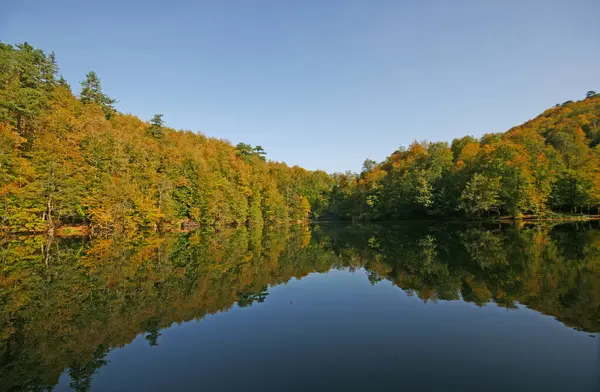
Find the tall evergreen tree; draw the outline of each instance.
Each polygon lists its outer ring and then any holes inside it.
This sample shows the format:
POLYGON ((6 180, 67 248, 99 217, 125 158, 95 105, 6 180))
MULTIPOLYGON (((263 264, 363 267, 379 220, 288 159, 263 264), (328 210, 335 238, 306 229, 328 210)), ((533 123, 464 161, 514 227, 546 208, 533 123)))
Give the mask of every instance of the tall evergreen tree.
POLYGON ((86 74, 86 80, 81 82, 82 89, 80 95, 81 102, 88 104, 93 102, 101 107, 107 119, 109 119, 117 112, 113 105, 117 102, 116 100, 111 98, 102 92, 100 79, 94 71, 91 71, 86 74))
POLYGON ((49 96, 56 84, 55 76, 58 70, 53 53, 47 56, 43 51, 34 48, 26 42, 15 46, 0 43, 0 121, 9 121, 23 135, 30 137, 32 122, 48 104, 49 96))
POLYGON ((151 124, 149 131, 150 135, 156 138, 161 138, 163 135, 163 130, 164 126, 163 115, 161 114, 155 114, 151 120, 150 122, 151 124))

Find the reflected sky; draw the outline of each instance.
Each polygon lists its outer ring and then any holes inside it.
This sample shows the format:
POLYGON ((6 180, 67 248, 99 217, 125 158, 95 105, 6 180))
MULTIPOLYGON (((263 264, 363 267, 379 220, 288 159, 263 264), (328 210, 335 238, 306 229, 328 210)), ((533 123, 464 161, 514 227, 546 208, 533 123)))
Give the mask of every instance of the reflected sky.
MULTIPOLYGON (((150 346, 142 334, 126 347, 115 349, 107 357, 111 364, 100 369, 94 377, 94 390, 194 391, 199 390, 217 391, 394 390, 457 390, 590 391, 598 389, 600 363, 597 336, 566 327, 551 317, 542 315, 523 306, 510 310, 491 304, 481 307, 462 301, 435 301, 426 303, 385 281, 371 285, 363 268, 353 272, 334 270, 321 274, 316 273, 269 289, 267 301, 242 308, 235 306, 228 311, 205 317, 201 320, 175 324, 161 331, 157 346, 150 346)), ((61 379, 57 391, 69 390, 69 378, 66 372, 61 379)))
POLYGON ((239 228, 160 235, 145 233, 126 238, 74 238, 49 240, 38 236, 0 238, 0 390, 151 391, 178 390, 235 391, 376 390, 597 391, 600 387, 600 231, 597 223, 492 225, 409 222, 391 225, 328 225, 239 228))

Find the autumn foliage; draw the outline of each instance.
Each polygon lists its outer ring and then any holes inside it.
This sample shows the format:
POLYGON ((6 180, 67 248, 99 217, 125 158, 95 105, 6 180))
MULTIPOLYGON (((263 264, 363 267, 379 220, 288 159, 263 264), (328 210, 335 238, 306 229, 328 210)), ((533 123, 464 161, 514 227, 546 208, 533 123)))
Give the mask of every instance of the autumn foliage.
POLYGON ((193 221, 205 225, 220 227, 304 220, 318 214, 331 186, 331 179, 325 172, 312 172, 304 169, 266 160, 264 149, 240 143, 237 147, 226 141, 207 137, 197 132, 174 130, 165 126, 161 115, 156 116, 148 123, 132 115, 120 113, 113 107, 115 100, 103 93, 99 77, 93 71, 87 74, 79 97, 75 96, 64 79, 60 78, 53 54, 49 55, 26 44, 15 46, 0 44, 0 225, 11 231, 45 231, 59 225, 87 224, 95 232, 111 233, 144 229, 166 229, 176 227, 183 221, 193 221))
POLYGON ((176 228, 183 222, 219 227, 298 221, 313 218, 367 220, 389 220, 418 217, 467 216, 541 216, 559 213, 600 213, 600 96, 591 90, 582 101, 560 104, 532 120, 501 134, 486 134, 479 139, 469 136, 447 142, 415 142, 407 148, 400 148, 381 163, 367 160, 361 173, 338 173, 331 175, 267 160, 263 147, 240 143, 236 145, 195 132, 168 128, 158 113, 149 123, 129 114, 119 113, 114 106, 116 100, 104 94, 98 74, 91 72, 87 74, 78 98, 59 74, 54 56, 25 44, 13 46, 0 43, 0 228, 11 231, 47 231, 61 225, 88 225, 92 232, 108 233, 176 228))
POLYGON ((459 215, 478 216, 554 216, 558 213, 600 214, 600 95, 590 90, 584 100, 576 102, 569 101, 548 110, 534 119, 501 134, 486 134, 479 139, 469 136, 453 140, 451 144, 444 142, 415 142, 407 148, 400 148, 379 164, 367 160, 361 173, 334 174, 335 183, 332 191, 329 216, 343 219, 378 220, 459 215))

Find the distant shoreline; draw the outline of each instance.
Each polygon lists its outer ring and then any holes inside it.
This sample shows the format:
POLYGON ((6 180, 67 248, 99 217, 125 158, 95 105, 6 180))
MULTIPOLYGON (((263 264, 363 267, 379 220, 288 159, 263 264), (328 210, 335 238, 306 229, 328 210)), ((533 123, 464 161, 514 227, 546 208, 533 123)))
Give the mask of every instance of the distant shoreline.
MULTIPOLYGON (((559 223, 596 221, 600 221, 600 215, 585 215, 581 216, 543 217, 526 216, 520 218, 510 217, 501 217, 498 219, 460 219, 443 217, 437 218, 412 218, 397 220, 362 221, 340 220, 309 220, 305 222, 280 222, 273 225, 289 224, 291 225, 304 224, 335 224, 354 225, 371 224, 375 225, 380 224, 404 224, 412 222, 417 223, 452 223, 456 224, 473 223, 498 223, 505 224, 526 223, 549 222, 559 223)), ((56 227, 52 236, 64 238, 75 237, 85 237, 90 235, 91 231, 89 225, 67 225, 56 227)), ((13 232, 5 229, 0 231, 0 238, 9 236, 22 235, 48 235, 48 231, 19 231, 13 232)), ((178 228, 174 227, 161 231, 165 234, 170 233, 184 233, 194 231, 180 227, 178 228)), ((199 229, 204 227, 200 225, 193 228, 199 229)), ((146 230, 145 232, 156 232, 156 230, 146 230)))
POLYGON ((439 217, 409 218, 405 219, 385 220, 366 220, 362 221, 342 220, 310 220, 310 224, 331 223, 371 224, 392 223, 423 222, 435 222, 458 223, 476 223, 480 222, 497 223, 533 222, 538 221, 553 221, 558 222, 562 221, 567 222, 600 220, 600 215, 575 215, 573 216, 551 217, 537 217, 533 216, 517 217, 504 216, 493 218, 469 219, 461 218, 439 217))

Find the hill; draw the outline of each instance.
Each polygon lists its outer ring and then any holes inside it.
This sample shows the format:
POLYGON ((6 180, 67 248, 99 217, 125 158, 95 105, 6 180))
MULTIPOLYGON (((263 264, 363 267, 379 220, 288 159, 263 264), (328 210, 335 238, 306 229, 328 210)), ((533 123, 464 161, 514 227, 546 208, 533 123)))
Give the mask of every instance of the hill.
POLYGON ((0 226, 11 231, 45 231, 59 225, 87 224, 94 231, 106 233, 146 229, 168 229, 188 220, 211 226, 260 225, 267 223, 304 220, 319 211, 331 188, 332 180, 325 172, 308 170, 266 160, 263 148, 242 143, 235 146, 226 141, 210 138, 198 133, 168 128, 159 113, 149 123, 132 115, 116 112, 114 100, 102 91, 100 80, 94 72, 87 73, 79 97, 75 96, 66 81, 59 74, 54 54, 48 54, 25 43, 13 46, 0 43, 0 226))
POLYGON ((399 148, 380 164, 366 159, 361 174, 346 173, 334 175, 336 182, 333 188, 329 217, 374 220, 430 216, 469 215, 476 216, 502 214, 519 217, 531 214, 536 216, 551 215, 557 212, 600 212, 600 95, 590 90, 582 101, 569 101, 547 110, 537 117, 504 133, 486 134, 479 139, 469 136, 456 139, 450 144, 443 142, 414 142, 407 148, 399 148))

